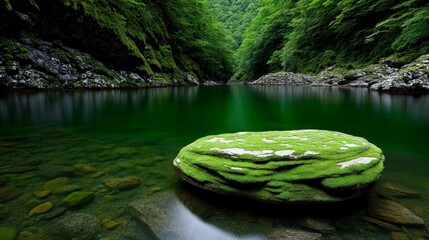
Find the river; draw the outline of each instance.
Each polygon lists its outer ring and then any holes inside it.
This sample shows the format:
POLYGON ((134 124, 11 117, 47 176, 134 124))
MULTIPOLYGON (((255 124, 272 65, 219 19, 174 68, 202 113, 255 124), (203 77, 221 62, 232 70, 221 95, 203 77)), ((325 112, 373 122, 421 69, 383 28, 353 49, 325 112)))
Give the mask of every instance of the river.
MULTIPOLYGON (((420 193, 420 198, 398 200, 429 223, 429 173, 429 95, 396 95, 368 91, 364 89, 320 88, 304 86, 208 86, 123 90, 26 92, 1 92, 0 100, 0 225, 16 228, 20 233, 20 239, 31 239, 24 236, 48 239, 50 226, 62 218, 74 213, 84 212, 119 224, 111 229, 104 228, 98 233, 99 238, 114 239, 151 239, 151 235, 129 216, 127 208, 130 202, 172 190, 186 191, 173 171, 172 161, 180 149, 196 139, 207 135, 231 132, 306 129, 326 129, 364 137, 382 149, 386 157, 385 168, 380 183, 393 183, 413 189, 420 193), (50 201, 54 206, 53 211, 61 207, 61 201, 67 194, 76 190, 94 193, 93 199, 84 205, 69 209, 49 220, 43 217, 48 213, 29 217, 29 213, 36 205, 50 201), (135 176, 140 178, 142 184, 129 190, 112 191, 103 185, 105 178, 135 176), (62 187, 74 189, 54 192, 46 196, 34 196, 47 190, 46 183, 59 177, 63 177, 62 187)), ((176 202, 187 219, 200 230, 192 231, 227 239, 265 239, 265 233, 275 228, 294 225, 290 218, 270 215, 242 207, 233 214, 236 204, 221 206, 228 214, 213 218, 206 218, 197 214, 178 198, 176 202), (235 223, 240 226, 231 227, 235 223)), ((373 226, 359 219, 360 207, 352 208, 349 214, 336 219, 335 213, 327 217, 337 229, 335 234, 325 235, 324 239, 391 239, 391 232, 373 226)), ((404 227, 403 231, 411 238, 428 236, 427 230, 413 227, 404 227)))

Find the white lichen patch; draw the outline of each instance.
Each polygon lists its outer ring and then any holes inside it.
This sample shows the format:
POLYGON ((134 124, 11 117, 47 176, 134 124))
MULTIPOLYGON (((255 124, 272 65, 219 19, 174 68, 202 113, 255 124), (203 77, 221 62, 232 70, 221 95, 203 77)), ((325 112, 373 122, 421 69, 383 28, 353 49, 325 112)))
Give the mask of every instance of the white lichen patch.
POLYGON ((321 153, 314 151, 307 151, 302 155, 306 156, 311 155, 317 155, 321 153))
POLYGON ((349 143, 345 144, 346 147, 357 147, 360 145, 349 143))
POLYGON ((232 167, 229 169, 236 171, 243 171, 243 168, 237 167, 232 167))
POLYGON ((339 149, 344 151, 348 149, 347 147, 342 147, 339 149))
POLYGON ((176 158, 173 163, 175 166, 179 166, 177 165, 180 164, 181 160, 178 158, 176 158))
POLYGON ((247 150, 240 148, 229 148, 225 149, 215 148, 211 148, 210 150, 223 152, 224 153, 230 155, 242 155, 246 154, 251 155, 258 157, 267 157, 272 156, 273 150, 247 150))
POLYGON ((337 165, 341 167, 339 168, 345 168, 353 165, 360 164, 367 164, 375 160, 377 160, 377 158, 367 157, 359 157, 361 158, 354 159, 346 162, 338 163, 337 165))
POLYGON ((204 142, 209 142, 213 143, 214 142, 229 143, 233 142, 235 140, 227 140, 223 138, 215 137, 214 138, 207 140, 204 142))
POLYGON ((275 143, 276 141, 275 140, 263 138, 262 141, 266 142, 267 143, 275 143))
POLYGON ((294 150, 279 150, 281 151, 277 151, 274 153, 275 155, 283 157, 284 156, 290 156, 296 151, 294 150))

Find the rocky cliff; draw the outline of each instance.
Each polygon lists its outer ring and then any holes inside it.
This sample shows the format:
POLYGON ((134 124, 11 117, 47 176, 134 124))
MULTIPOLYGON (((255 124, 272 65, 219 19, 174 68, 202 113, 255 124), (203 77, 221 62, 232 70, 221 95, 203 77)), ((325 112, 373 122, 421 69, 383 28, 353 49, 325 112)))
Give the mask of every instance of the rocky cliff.
POLYGON ((54 1, 32 0, 6 0, 0 3, 0 87, 5 88, 30 88, 47 89, 70 88, 102 88, 135 87, 198 84, 206 80, 225 82, 232 73, 227 46, 218 43, 226 38, 226 34, 220 30, 208 12, 206 4, 197 4, 196 0, 187 1, 109 0, 92 1, 88 0, 64 0, 54 1), (195 6, 190 9, 188 5, 195 6))
POLYGON ((369 65, 361 69, 347 69, 332 67, 328 68, 316 75, 312 75, 283 72, 268 74, 248 84, 255 85, 265 84, 278 85, 280 84, 295 85, 330 86, 353 87, 364 87, 376 91, 415 93, 429 92, 429 54, 423 55, 412 62, 408 64, 381 59, 378 64, 369 65))

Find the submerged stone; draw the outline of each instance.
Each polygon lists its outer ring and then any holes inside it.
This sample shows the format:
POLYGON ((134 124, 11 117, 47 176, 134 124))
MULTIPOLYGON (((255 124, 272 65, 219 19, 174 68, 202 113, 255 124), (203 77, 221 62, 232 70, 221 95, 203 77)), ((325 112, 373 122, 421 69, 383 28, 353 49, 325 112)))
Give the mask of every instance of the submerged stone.
POLYGON ((378 199, 373 199, 368 209, 368 214, 369 216, 389 223, 403 225, 409 225, 424 226, 425 224, 424 220, 420 217, 416 215, 407 208, 398 203, 390 200, 378 199))
POLYGON ((141 184, 140 178, 137 176, 127 176, 129 177, 119 178, 115 177, 104 179, 103 182, 106 187, 111 190, 120 190, 131 189, 137 187, 141 184))
POLYGON ((272 231, 268 236, 268 240, 318 240, 322 239, 322 234, 318 233, 309 232, 301 230, 288 228, 277 228, 272 231))
POLYGON ((49 211, 53 208, 53 204, 51 202, 48 202, 41 204, 32 209, 29 213, 29 215, 30 217, 38 215, 45 213, 49 211))
POLYGON ((74 192, 65 197, 61 202, 61 204, 70 208, 76 208, 81 207, 91 202, 94 196, 94 194, 93 192, 89 192, 77 191, 78 192, 74 192))
POLYGON ((100 231, 101 227, 100 220, 99 222, 98 218, 92 215, 84 213, 76 213, 67 216, 63 218, 56 223, 51 227, 52 231, 51 234, 57 238, 55 239, 62 239, 66 240, 71 239, 94 239, 95 235, 100 231))
POLYGON ((363 138, 353 136, 337 132, 321 130, 297 130, 295 131, 245 132, 203 137, 183 148, 173 162, 176 170, 184 180, 196 186, 219 193, 246 196, 257 200, 271 202, 332 202, 346 200, 360 195, 362 191, 377 180, 380 176, 383 169, 384 156, 381 150, 363 138))
POLYGON ((0 239, 5 240, 12 240, 16 239, 17 235, 17 230, 15 228, 9 227, 4 227, 0 226, 0 239))

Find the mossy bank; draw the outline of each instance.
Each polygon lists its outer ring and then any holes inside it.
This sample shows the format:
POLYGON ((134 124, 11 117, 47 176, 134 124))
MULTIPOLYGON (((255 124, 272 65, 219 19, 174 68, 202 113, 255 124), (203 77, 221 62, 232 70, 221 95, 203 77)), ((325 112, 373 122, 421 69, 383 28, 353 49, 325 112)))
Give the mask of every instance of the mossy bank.
POLYGON ((303 85, 345 87, 359 87, 368 88, 369 90, 385 92, 416 93, 429 93, 429 54, 421 56, 415 60, 407 64, 403 62, 385 59, 381 59, 377 64, 372 64, 360 69, 351 69, 334 66, 328 68, 316 75, 287 72, 280 72, 268 74, 248 84, 255 85, 303 85))
POLYGON ((159 86, 198 84, 208 80, 222 82, 226 81, 232 73, 232 51, 224 28, 216 22, 206 3, 198 1, 140 1, 121 0, 85 1, 65 0, 50 2, 39 0, 20 0, 16 1, 4 1, 0 6, 0 86, 8 88, 30 88, 47 89, 70 88, 105 88, 159 86))

